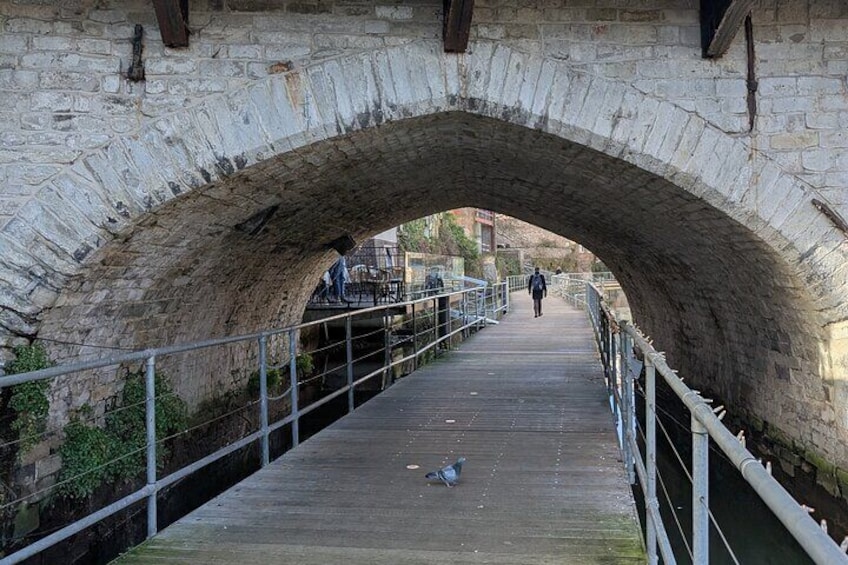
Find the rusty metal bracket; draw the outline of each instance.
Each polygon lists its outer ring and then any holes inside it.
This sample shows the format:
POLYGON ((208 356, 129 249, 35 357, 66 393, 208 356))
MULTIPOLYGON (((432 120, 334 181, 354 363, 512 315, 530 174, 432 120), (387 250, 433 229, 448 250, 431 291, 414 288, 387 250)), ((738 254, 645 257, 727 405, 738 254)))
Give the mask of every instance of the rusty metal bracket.
POLYGON ((142 59, 143 47, 143 28, 141 24, 136 24, 134 30, 132 42, 133 49, 132 60, 127 72, 127 79, 135 82, 139 82, 145 80, 145 73, 144 64, 142 59))

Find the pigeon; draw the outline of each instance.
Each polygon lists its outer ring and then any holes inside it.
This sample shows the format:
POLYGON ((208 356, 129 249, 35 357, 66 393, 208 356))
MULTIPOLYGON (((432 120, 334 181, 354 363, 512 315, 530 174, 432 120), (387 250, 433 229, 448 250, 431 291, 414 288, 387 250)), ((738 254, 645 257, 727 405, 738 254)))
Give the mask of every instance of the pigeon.
POLYGON ((441 480, 447 487, 451 487, 458 483, 463 463, 466 461, 466 457, 459 457, 457 461, 452 465, 446 466, 437 471, 431 472, 426 474, 424 477, 430 480, 441 480))

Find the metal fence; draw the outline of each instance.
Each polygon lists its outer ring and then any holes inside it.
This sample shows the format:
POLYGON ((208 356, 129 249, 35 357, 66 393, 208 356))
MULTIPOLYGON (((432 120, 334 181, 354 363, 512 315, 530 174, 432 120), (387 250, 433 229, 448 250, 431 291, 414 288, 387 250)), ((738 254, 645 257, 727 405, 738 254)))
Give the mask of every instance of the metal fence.
POLYGON ((686 544, 694 565, 707 565, 709 561, 709 541, 710 523, 714 525, 733 559, 738 561, 710 511, 708 478, 710 438, 797 541, 815 563, 831 565, 848 562, 845 553, 809 515, 771 475, 768 469, 744 447, 744 437, 736 437, 722 422, 724 407, 710 407, 711 400, 702 398, 699 392, 689 388, 666 363, 664 355, 656 350, 635 326, 624 320, 616 319, 604 302, 600 291, 591 283, 565 277, 557 282, 557 292, 574 304, 587 309, 596 336, 615 419, 620 427, 621 448, 629 480, 634 485, 638 481, 646 502, 646 543, 650 565, 658 563, 658 551, 666 565, 676 564, 676 560, 660 513, 657 489, 657 437, 656 374, 660 375, 691 414, 692 457, 690 478, 692 486, 692 537, 686 544), (640 384, 641 367, 634 349, 638 353, 644 365, 644 381, 645 423, 642 429, 636 418, 636 389, 640 384), (646 447, 643 454, 637 439, 641 439, 646 447))
MULTIPOLYGON (((157 532, 157 495, 164 489, 195 472, 239 450, 258 443, 261 452, 259 465, 267 465, 271 458, 270 440, 290 429, 290 445, 295 446, 300 442, 300 419, 337 398, 346 396, 348 412, 354 410, 354 391, 370 385, 372 391, 380 391, 397 377, 415 369, 418 365, 490 323, 495 323, 509 309, 507 283, 500 284, 434 295, 399 304, 356 310, 314 322, 233 337, 133 352, 103 360, 54 367, 33 372, 0 377, 0 388, 57 378, 78 378, 93 371, 101 372, 140 365, 139 384, 143 392, 134 406, 113 406, 113 412, 89 415, 92 427, 110 419, 118 411, 136 410, 145 433, 141 442, 119 458, 138 457, 146 480, 133 492, 1 559, 0 564, 18 563, 137 503, 146 503, 148 538, 157 532), (222 395, 227 401, 223 410, 165 437, 157 433, 157 413, 174 393, 160 391, 157 371, 175 357, 192 354, 202 355, 223 347, 229 355, 238 350, 240 358, 251 359, 245 378, 237 383, 246 393, 242 395, 222 395), (162 472, 162 451, 178 438, 190 433, 217 436, 208 427, 233 416, 247 422, 242 437, 204 437, 213 444, 192 463, 162 472), (308 347, 302 345, 301 336, 318 326, 321 338, 308 347)), ((3 508, 29 503, 36 496, 43 498, 55 493, 43 491, 3 501, 3 508)), ((103 461, 99 469, 120 463, 116 460, 103 461)), ((66 477, 64 485, 80 477, 66 477)))

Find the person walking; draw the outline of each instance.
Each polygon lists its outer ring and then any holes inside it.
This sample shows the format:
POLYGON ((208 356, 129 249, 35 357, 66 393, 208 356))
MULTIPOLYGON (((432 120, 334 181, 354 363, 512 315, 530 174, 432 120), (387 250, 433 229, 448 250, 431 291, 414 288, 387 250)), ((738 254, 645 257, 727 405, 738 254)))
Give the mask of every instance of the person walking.
POLYGON ((541 274, 538 267, 536 267, 533 275, 531 275, 528 281, 528 294, 531 294, 534 306, 534 317, 538 317, 542 316, 542 311, 541 304, 542 298, 546 297, 547 291, 546 283, 544 275, 541 274))

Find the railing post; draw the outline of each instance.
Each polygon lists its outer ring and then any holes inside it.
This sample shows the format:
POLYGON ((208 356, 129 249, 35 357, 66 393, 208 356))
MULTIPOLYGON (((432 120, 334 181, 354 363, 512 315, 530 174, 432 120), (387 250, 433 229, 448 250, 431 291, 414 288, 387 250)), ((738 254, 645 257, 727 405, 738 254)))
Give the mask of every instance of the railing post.
POLYGON ((693 515, 693 565, 709 565, 709 505, 708 501, 709 437, 707 430, 701 422, 693 414, 691 418, 692 439, 693 445, 692 461, 693 489, 692 493, 693 515))
POLYGON ((608 361, 610 365, 610 371, 612 392, 614 420, 617 426, 620 417, 618 399, 618 378, 616 342, 619 336, 614 332, 609 319, 605 319, 609 328, 608 332, 609 336, 609 348, 608 361))
MULTIPOLYGON (((345 322, 345 332, 346 336, 345 340, 346 346, 346 371, 348 391, 348 411, 351 412, 354 410, 355 406, 353 383, 354 372, 353 363, 352 330, 352 316, 348 315, 345 322)), ((413 327, 414 325, 414 309, 413 311, 413 327)))
POLYGON ((611 374, 613 367, 610 354, 611 350, 611 333, 608 321, 605 317, 599 315, 599 325, 600 339, 602 351, 602 357, 606 379, 608 394, 613 394, 613 378, 611 374))
POLYGON ((267 363, 267 339, 265 335, 259 337, 259 357, 260 411, 262 466, 268 465, 270 461, 268 413, 267 363))
POLYGON ((624 462, 630 484, 635 484, 634 457, 632 445, 633 435, 633 422, 634 406, 633 391, 634 387, 630 367, 630 360, 632 345, 631 337, 625 331, 626 324, 622 321, 620 333, 621 339, 620 362, 622 406, 622 426, 624 462))
POLYGON ((461 296, 462 296, 460 308, 461 310, 462 330, 462 334, 463 340, 467 339, 469 334, 468 322, 467 293, 468 292, 464 291, 461 296))
MULTIPOLYGON (((475 291, 475 309, 477 321, 476 325, 478 333, 483 325, 480 309, 481 303, 480 297, 479 286, 475 291)), ((482 299, 485 300, 485 295, 482 299)))
POLYGON ((383 315, 384 325, 384 363, 383 382, 380 390, 385 390, 391 383, 392 374, 391 359, 391 317, 388 310, 385 310, 383 315))
POLYGON ((440 318, 438 308, 438 299, 433 297, 433 353, 434 357, 438 356, 440 347, 436 343, 438 342, 440 331, 440 318))
POLYGON ((149 356, 146 361, 146 391, 145 410, 147 451, 146 452, 146 472, 147 486, 153 489, 148 497, 147 510, 147 539, 152 538, 158 531, 157 518, 157 500, 156 477, 157 473, 156 436, 155 397, 155 356, 149 356))
POLYGON ((412 341, 413 345, 413 351, 414 355, 413 360, 413 370, 418 370, 418 346, 417 339, 418 335, 417 328, 417 318, 416 314, 417 308, 417 304, 413 302, 412 307, 412 329, 413 337, 412 341))
POLYGON ((296 447, 299 443, 299 429, 298 382, 296 362, 297 356, 296 330, 292 329, 288 331, 290 355, 290 386, 291 412, 292 420, 291 424, 292 442, 292 447, 296 447))
MULTIPOLYGON (((645 400, 646 442, 646 472, 647 476, 646 495, 646 505, 658 508, 658 501, 656 495, 656 477, 657 473, 656 458, 656 374, 653 360, 650 355, 645 354, 644 360, 645 364, 645 381, 646 387, 645 400)), ((654 524, 651 512, 646 512, 646 530, 648 561, 648 565, 657 565, 658 561, 657 550, 657 539, 656 524, 654 524)))
MULTIPOLYGON (((486 299, 485 304, 486 308, 485 309, 484 316, 488 321, 488 317, 494 319, 496 316, 496 311, 497 293, 495 288, 487 286, 485 292, 486 299)), ((486 325, 488 322, 486 320, 486 325)))

